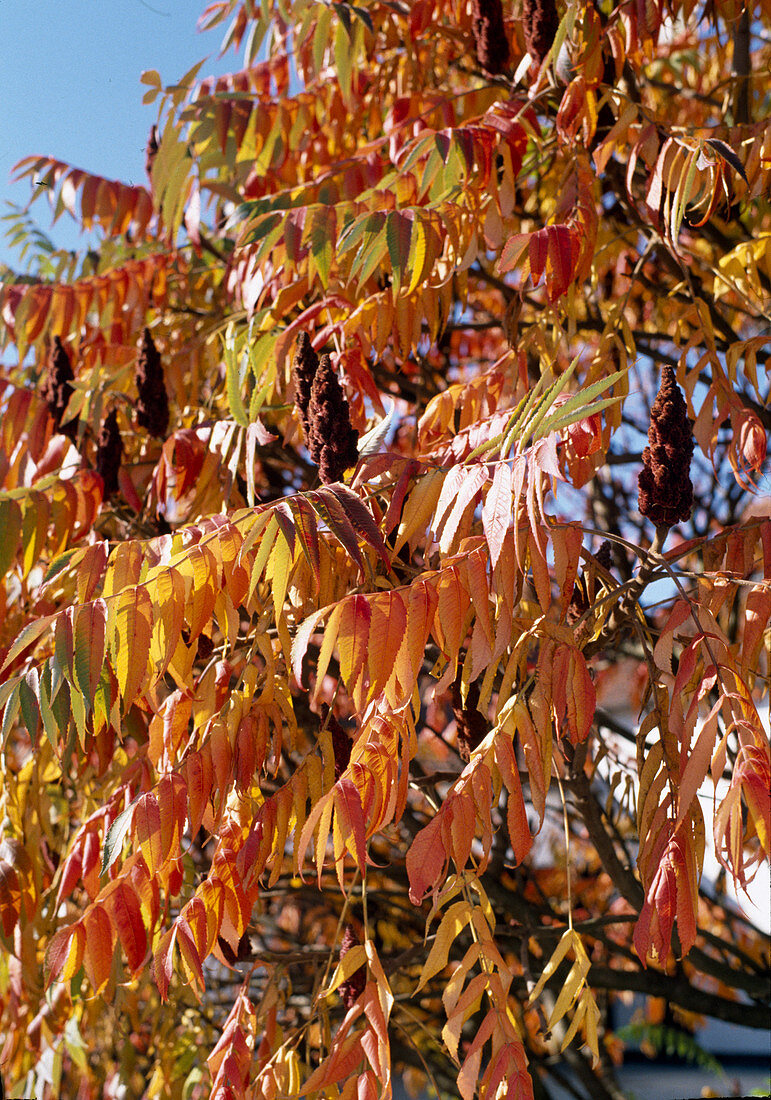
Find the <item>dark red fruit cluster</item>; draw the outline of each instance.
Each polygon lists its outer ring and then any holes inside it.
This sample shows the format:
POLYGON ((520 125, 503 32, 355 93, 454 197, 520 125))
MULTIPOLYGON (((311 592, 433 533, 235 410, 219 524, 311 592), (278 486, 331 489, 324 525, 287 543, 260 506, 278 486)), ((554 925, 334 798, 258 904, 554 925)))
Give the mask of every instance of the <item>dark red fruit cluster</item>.
POLYGON ((693 505, 693 490, 689 472, 694 445, 691 422, 688 417, 685 401, 675 379, 674 369, 668 365, 663 367, 660 388, 652 407, 648 437, 649 445, 642 454, 643 467, 638 478, 638 504, 640 513, 657 526, 670 526, 689 519, 693 505))
MULTIPOLYGON (((366 969, 363 965, 355 971, 352 975, 340 984, 338 990, 346 1009, 350 1009, 364 990, 366 983, 366 969)), ((340 950, 340 959, 342 959, 352 947, 359 945, 360 941, 352 925, 346 924, 340 950)))
POLYGON ((74 440, 77 434, 78 418, 73 418, 63 424, 62 419, 74 389, 72 385, 74 378, 70 357, 58 334, 54 339, 54 343, 49 360, 46 376, 41 391, 56 426, 56 430, 74 440))
POLYGON ((597 563, 607 571, 611 570, 613 563, 613 556, 611 543, 606 539, 601 544, 594 556, 597 563))
POLYGON ((145 328, 135 375, 138 397, 135 407, 137 423, 155 437, 165 439, 169 423, 169 404, 165 386, 162 362, 149 330, 145 328))
POLYGON ((465 706, 463 705, 460 687, 460 678, 456 678, 451 687, 452 695, 452 706, 457 732, 459 753, 464 762, 468 762, 472 751, 477 747, 488 733, 488 722, 477 708, 477 704, 479 700, 479 687, 476 681, 469 686, 465 706))
POLYGON ((118 492, 118 473, 120 468, 123 451, 123 446, 117 421, 117 412, 113 409, 103 421, 97 441, 96 462, 96 469, 102 478, 104 486, 104 498, 107 499, 118 492))
POLYGON ((356 464, 358 457, 358 432, 351 426, 349 409, 328 354, 318 358, 307 334, 301 332, 297 342, 293 364, 293 376, 296 403, 312 460, 319 466, 320 479, 326 484, 341 480, 345 470, 356 464))
POLYGON ((299 412, 304 433, 307 439, 309 435, 308 411, 311 395, 313 380, 319 365, 319 359, 313 347, 309 336, 305 333, 301 333, 298 338, 293 363, 293 381, 295 389, 295 401, 299 412))
POLYGON ((320 480, 326 484, 341 480, 345 470, 355 465, 358 459, 358 432, 351 427, 349 407, 344 397, 329 355, 322 355, 313 382, 308 410, 309 431, 308 444, 312 459, 318 464, 320 480))
POLYGON ((490 75, 498 75, 504 72, 510 59, 510 50, 504 24, 501 0, 472 0, 472 27, 475 40, 477 57, 481 68, 490 75))
POLYGON ((524 0, 522 20, 526 48, 531 57, 540 64, 546 56, 554 41, 559 25, 559 21, 554 0, 524 0))

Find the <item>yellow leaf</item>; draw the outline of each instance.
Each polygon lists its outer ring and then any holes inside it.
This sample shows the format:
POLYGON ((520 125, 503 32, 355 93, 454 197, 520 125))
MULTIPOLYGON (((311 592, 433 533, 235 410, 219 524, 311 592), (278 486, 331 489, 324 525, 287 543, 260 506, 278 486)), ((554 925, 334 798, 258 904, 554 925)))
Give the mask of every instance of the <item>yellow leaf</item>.
POLYGON ((124 590, 114 602, 111 611, 110 647, 113 664, 124 705, 124 712, 129 709, 140 687, 146 679, 152 632, 153 613, 150 597, 144 586, 135 586, 124 590))
POLYGON ((396 553, 415 534, 424 532, 433 513, 441 492, 446 474, 446 470, 434 469, 427 472, 417 483, 405 504, 394 549, 396 553))
POLYGON ((449 950, 463 929, 472 917, 472 909, 464 899, 453 904, 443 916, 434 941, 421 973, 415 992, 419 992, 429 980, 442 970, 447 965, 449 950))
POLYGON ((329 986, 320 993, 322 997, 331 995, 338 987, 358 970, 367 964, 367 956, 364 945, 356 944, 349 949, 339 962, 329 986))

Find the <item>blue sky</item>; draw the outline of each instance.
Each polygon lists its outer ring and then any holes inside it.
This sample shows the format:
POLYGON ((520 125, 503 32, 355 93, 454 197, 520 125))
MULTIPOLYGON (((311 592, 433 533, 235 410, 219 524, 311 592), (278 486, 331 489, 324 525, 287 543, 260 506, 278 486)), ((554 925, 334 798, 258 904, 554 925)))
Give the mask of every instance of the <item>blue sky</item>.
MULTIPOLYGON (((208 0, 0 0, 0 213, 7 213, 6 201, 24 205, 30 197, 30 183, 10 184, 11 167, 27 154, 50 155, 99 175, 144 184, 144 149, 149 130, 156 117, 157 105, 142 106, 141 71, 157 69, 165 85, 174 83, 200 59, 210 56, 200 74, 229 72, 240 67, 241 59, 231 52, 224 60, 217 57, 225 26, 201 34, 195 29, 208 0)), ((74 248, 87 244, 65 212, 52 229, 48 203, 39 199, 31 209, 38 223, 59 247, 74 248)), ((0 261, 19 268, 18 256, 8 249, 0 223, 0 261)))

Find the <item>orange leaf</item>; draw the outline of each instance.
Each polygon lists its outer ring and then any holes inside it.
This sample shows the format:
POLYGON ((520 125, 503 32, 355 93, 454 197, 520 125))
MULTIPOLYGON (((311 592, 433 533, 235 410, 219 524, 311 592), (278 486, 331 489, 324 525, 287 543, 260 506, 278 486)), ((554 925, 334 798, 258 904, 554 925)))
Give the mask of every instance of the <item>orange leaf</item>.
POLYGON ((371 603, 371 614, 368 653, 368 669, 372 695, 379 694, 391 677, 397 654, 405 636, 407 621, 407 614, 403 599, 399 593, 392 591, 375 596, 371 603))
POLYGON ((18 876, 13 867, 5 860, 0 860, 0 920, 5 938, 9 939, 12 935, 18 921, 21 909, 21 891, 18 876))
POLYGON ((168 996, 168 988, 173 972, 173 953, 176 936, 176 926, 162 936, 153 958, 153 970, 162 1003, 166 1001, 168 996))
POLYGON ((197 751, 190 754, 185 760, 185 773, 187 782, 188 804, 188 814, 191 836, 195 837, 201 826, 201 822, 212 791, 213 781, 212 759, 210 754, 203 754, 197 751))
POLYGON ((507 807, 507 820, 510 842, 517 863, 521 863, 532 847, 532 840, 517 763, 512 740, 505 732, 496 737, 494 744, 495 760, 509 795, 507 807))
POLYGON ((81 921, 55 933, 48 945, 45 961, 46 988, 54 981, 67 982, 77 973, 82 964, 85 945, 85 932, 81 921))
POLYGON ((176 922, 176 942, 179 949, 181 959, 188 981, 194 982, 194 990, 202 993, 205 986, 202 968, 202 961, 199 956, 191 929, 184 915, 180 914, 176 922))
POLYGON ((361 1032, 351 1034, 336 1038, 328 1055, 308 1078, 300 1091, 299 1096, 305 1096, 309 1093, 326 1089, 354 1073, 363 1058, 361 1046, 361 1032))
POLYGON ((99 993, 107 982, 111 973, 115 940, 115 930, 107 912, 100 903, 89 907, 83 919, 83 926, 85 930, 85 941, 84 964, 86 973, 95 993, 99 993))
POLYGON ((140 797, 134 809, 132 824, 132 830, 151 875, 155 875, 163 863, 164 859, 161 836, 161 819, 158 801, 153 793, 146 793, 140 797))
POLYGON ((433 631, 444 654, 454 663, 457 659, 463 639, 463 631, 467 611, 471 601, 468 593, 461 580, 458 567, 453 565, 441 571, 437 585, 438 602, 433 631))
POLYGON ((344 601, 337 638, 341 674, 351 696, 356 700, 356 686, 367 660, 367 649, 370 633, 371 608, 369 599, 362 595, 356 595, 344 601))
POLYGON ((74 633, 74 644, 73 667, 75 683, 89 706, 93 701, 100 678, 105 654, 105 634, 107 618, 107 607, 104 599, 98 599, 80 608, 76 613, 74 633))
POLYGON ((162 860, 164 862, 177 857, 187 814, 187 787, 184 779, 180 774, 170 773, 160 778, 157 787, 157 801, 160 817, 160 832, 162 860))

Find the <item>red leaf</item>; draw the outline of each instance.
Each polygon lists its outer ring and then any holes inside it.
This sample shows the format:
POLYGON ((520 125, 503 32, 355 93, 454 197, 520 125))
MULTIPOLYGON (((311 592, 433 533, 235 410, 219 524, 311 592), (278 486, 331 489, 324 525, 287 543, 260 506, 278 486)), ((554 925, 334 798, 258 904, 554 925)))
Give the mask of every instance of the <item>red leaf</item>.
POLYGON ((364 561, 359 548, 356 533, 351 522, 336 496, 328 490, 312 491, 306 494, 307 498, 316 512, 329 528, 357 565, 364 577, 365 573, 364 561))
POLYGON ((391 569, 391 564, 386 545, 374 520, 370 511, 356 493, 344 485, 335 483, 318 491, 323 495, 328 495, 331 491, 338 500, 354 528, 363 541, 377 552, 387 569, 391 569))
POLYGON ((188 805, 188 813, 191 835, 194 839, 200 828, 206 806, 210 798, 213 784, 213 775, 211 755, 194 752, 187 757, 185 768, 187 783, 188 805))
POLYGON ((100 678, 105 654, 105 635, 107 616, 107 607, 104 600, 98 599, 78 609, 76 614, 74 634, 74 657, 73 661, 75 681, 79 690, 90 705, 93 701, 100 678))
POLYGON ((696 939, 696 922, 692 890, 696 877, 693 869, 687 865, 694 860, 688 849, 692 847, 681 828, 670 840, 652 882, 646 893, 645 901, 634 934, 634 947, 644 966, 651 957, 663 966, 669 954, 674 921, 677 916, 679 938, 683 954, 687 954, 696 939))
POLYGON ((81 921, 66 928, 59 930, 52 938, 47 948, 44 968, 47 988, 54 981, 59 980, 65 982, 69 981, 79 970, 82 962, 85 945, 85 932, 81 921))
POLYGON ((338 820, 338 824, 347 840, 353 840, 357 865, 363 874, 365 870, 366 856, 366 848, 365 825, 359 793, 349 776, 343 775, 336 784, 335 797, 335 808, 338 820))
POLYGON ((370 601, 364 595, 356 595, 344 601, 337 638, 341 674, 352 698, 357 692, 357 684, 367 660, 367 649, 370 633, 371 609, 370 601))
POLYGON ((547 276, 546 280, 549 299, 553 303, 566 292, 574 277, 580 254, 580 244, 573 231, 565 225, 549 226, 547 276))
POLYGON ((317 594, 320 590, 320 559, 319 542, 316 519, 313 511, 304 497, 299 495, 288 498, 288 503, 293 514, 295 527, 300 540, 303 551, 313 571, 317 594))
POLYGON ((532 281, 534 285, 538 284, 545 269, 549 252, 549 235, 550 229, 547 227, 531 235, 529 245, 529 256, 532 281))
POLYGON ((111 915, 126 956, 129 968, 133 972, 139 969, 144 962, 147 949, 147 934, 142 918, 139 900, 135 892, 124 882, 118 881, 104 893, 104 902, 111 915))
POLYGON ((410 884, 409 896, 412 903, 418 906, 427 894, 435 889, 444 875, 448 862, 448 857, 443 844, 441 822, 436 816, 428 825, 417 834, 406 856, 406 867, 410 884))

